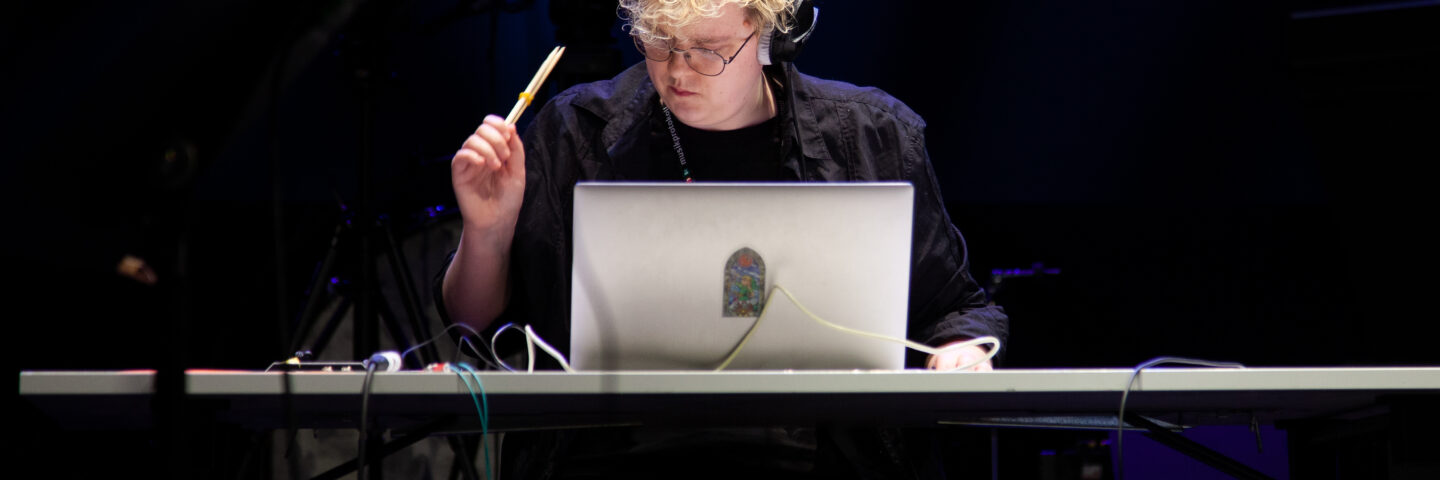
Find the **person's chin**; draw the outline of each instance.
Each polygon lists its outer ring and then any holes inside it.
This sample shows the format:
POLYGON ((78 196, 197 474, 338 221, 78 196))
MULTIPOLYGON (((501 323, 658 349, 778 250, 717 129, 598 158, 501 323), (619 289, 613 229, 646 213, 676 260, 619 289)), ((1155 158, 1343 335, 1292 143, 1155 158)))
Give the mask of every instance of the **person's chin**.
POLYGON ((677 100, 667 100, 667 105, 676 118, 688 125, 695 126, 700 120, 704 109, 699 103, 682 98, 677 100))

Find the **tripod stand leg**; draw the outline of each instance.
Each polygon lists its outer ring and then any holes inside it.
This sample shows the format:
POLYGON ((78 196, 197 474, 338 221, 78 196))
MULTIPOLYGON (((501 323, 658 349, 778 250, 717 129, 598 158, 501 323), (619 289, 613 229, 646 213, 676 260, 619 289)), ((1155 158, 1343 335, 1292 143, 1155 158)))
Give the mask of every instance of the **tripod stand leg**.
MULTIPOLYGON (((388 223, 383 227, 386 236, 387 252, 392 274, 397 282, 399 293, 408 316, 411 330, 415 335, 417 342, 432 338, 426 319, 419 309, 420 301, 404 255, 400 252, 400 247, 395 240, 392 230, 388 223)), ((438 351, 432 343, 421 348, 420 357, 423 364, 440 361, 438 351)))
MULTIPOLYGON (((395 344, 405 348, 414 344, 405 331, 397 322, 397 317, 387 301, 382 301, 377 304, 382 322, 395 344)), ((384 294, 377 290, 374 294, 382 296, 384 294)))
MULTIPOLYGON (((282 352, 282 356, 288 356, 300 350, 313 325, 313 320, 316 316, 319 303, 317 299, 322 291, 332 269, 337 254, 338 244, 344 229, 343 222, 337 225, 331 239, 330 246, 325 257, 314 273, 310 287, 294 332, 289 340, 290 347, 288 352, 282 352)), ((327 330, 334 331, 327 325, 327 330)))
POLYGON ((297 339, 297 351, 302 348, 310 350, 318 355, 321 352, 327 347, 328 343, 338 328, 345 315, 350 312, 352 305, 351 300, 347 297, 342 297, 339 304, 332 313, 315 340, 308 345, 303 345, 304 337, 297 339))
POLYGON ((466 436, 451 436, 447 438, 450 446, 455 455, 450 476, 452 479, 458 471, 464 479, 471 480, 479 480, 479 475, 475 468, 473 450, 466 436))

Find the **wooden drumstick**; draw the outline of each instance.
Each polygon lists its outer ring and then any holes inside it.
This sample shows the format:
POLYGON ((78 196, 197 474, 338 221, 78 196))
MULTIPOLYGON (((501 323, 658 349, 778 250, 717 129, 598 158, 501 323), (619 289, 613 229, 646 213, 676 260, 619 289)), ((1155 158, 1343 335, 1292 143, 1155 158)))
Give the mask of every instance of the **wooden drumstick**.
POLYGON ((560 59, 566 47, 559 46, 552 51, 536 73, 527 87, 525 91, 519 94, 519 98, 506 119, 506 124, 513 124, 517 121, 521 114, 534 98, 540 86, 548 76, 560 59))

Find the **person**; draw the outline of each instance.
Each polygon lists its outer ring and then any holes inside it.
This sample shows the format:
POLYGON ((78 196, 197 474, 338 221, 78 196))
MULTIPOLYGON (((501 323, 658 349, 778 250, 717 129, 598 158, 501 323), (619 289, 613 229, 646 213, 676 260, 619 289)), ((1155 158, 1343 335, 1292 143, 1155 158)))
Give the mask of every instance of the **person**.
MULTIPOLYGON (((1000 308, 986 305, 985 295, 969 273, 965 241, 947 216, 926 150, 921 117, 883 91, 802 75, 790 61, 766 61, 766 44, 793 38, 800 0, 712 0, 706 1, 620 0, 621 16, 644 60, 611 79, 572 87, 546 102, 523 135, 498 116, 488 115, 452 158, 452 183, 463 221, 461 240, 435 287, 439 310, 446 321, 463 323, 481 331, 509 322, 528 324, 560 351, 568 351, 572 190, 578 181, 907 181, 914 186, 915 200, 908 337, 936 347, 982 336, 1006 337, 1009 320, 1000 308)), ((928 358, 911 351, 906 365, 945 369, 974 362, 973 371, 993 369, 982 346, 975 346, 928 358)))

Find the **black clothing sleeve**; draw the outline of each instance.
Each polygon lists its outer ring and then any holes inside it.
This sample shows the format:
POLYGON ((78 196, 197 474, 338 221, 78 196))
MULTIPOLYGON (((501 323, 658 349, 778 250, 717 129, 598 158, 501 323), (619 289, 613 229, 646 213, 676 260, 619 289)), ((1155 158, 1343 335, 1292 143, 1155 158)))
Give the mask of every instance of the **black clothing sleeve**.
MULTIPOLYGON (((1004 346, 1008 333, 1008 318, 1001 307, 989 305, 985 293, 971 275, 967 247, 963 236, 948 215, 920 132, 914 132, 908 140, 910 153, 905 158, 917 160, 906 162, 906 176, 915 189, 915 215, 912 239, 912 259, 909 338, 937 347, 953 341, 989 335, 997 337, 1004 346)), ((926 355, 912 350, 907 353, 907 365, 914 367, 924 366, 926 355)))

